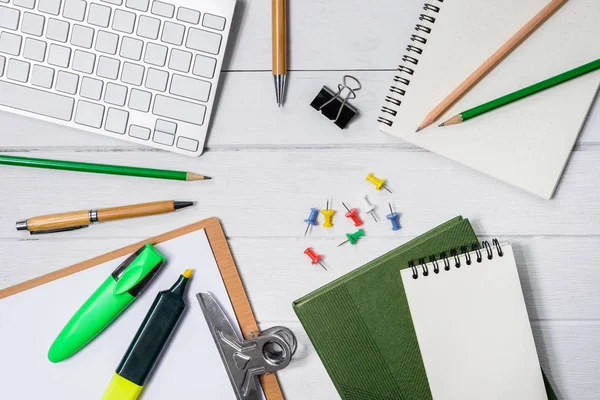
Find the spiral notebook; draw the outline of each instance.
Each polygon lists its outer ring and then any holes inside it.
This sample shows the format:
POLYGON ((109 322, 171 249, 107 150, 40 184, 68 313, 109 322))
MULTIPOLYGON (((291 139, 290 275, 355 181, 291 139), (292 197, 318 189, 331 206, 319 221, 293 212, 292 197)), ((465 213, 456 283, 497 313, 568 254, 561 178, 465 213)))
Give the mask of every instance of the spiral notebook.
MULTIPOLYGON (((412 399, 433 400, 429 381, 419 347, 400 271, 412 264, 419 265, 430 259, 439 260, 437 265, 444 269, 446 264, 453 266, 454 254, 465 253, 474 247, 479 248, 478 241, 469 221, 459 216, 445 223, 352 271, 332 282, 293 302, 294 309, 340 396, 343 400, 407 400, 412 399)), ((544 381, 549 400, 557 399, 548 381, 544 381)), ((489 266, 484 246, 481 267, 489 266)), ((431 303, 436 305, 437 297, 432 295, 431 303)), ((476 250, 474 260, 478 259, 476 250)))
POLYGON ((444 259, 444 263, 435 261, 403 270, 401 274, 420 351, 433 399, 440 400, 505 400, 547 400, 547 396, 511 245, 500 246, 496 240, 493 245, 484 241, 484 249, 444 259))
MULTIPOLYGON (((415 134, 415 130, 426 114, 531 18, 551 0, 429 0, 420 16, 414 31, 407 41, 401 64, 395 72, 378 119, 378 129, 482 172, 546 199, 551 198, 597 92, 600 80, 600 71, 596 71, 461 124, 439 128, 433 125, 415 134)), ((569 0, 439 119, 439 123, 459 112, 597 59, 600 42, 600 8, 597 0, 569 0)))

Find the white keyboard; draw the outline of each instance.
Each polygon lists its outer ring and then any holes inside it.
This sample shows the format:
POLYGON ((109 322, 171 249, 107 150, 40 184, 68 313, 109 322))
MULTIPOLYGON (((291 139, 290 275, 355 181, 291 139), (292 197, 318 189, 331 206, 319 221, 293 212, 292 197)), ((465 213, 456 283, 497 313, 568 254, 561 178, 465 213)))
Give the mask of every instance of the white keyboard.
POLYGON ((202 153, 210 119, 236 0, 177 0, 173 2, 153 0, 0 0, 0 110, 7 111, 183 154, 197 156, 202 153))

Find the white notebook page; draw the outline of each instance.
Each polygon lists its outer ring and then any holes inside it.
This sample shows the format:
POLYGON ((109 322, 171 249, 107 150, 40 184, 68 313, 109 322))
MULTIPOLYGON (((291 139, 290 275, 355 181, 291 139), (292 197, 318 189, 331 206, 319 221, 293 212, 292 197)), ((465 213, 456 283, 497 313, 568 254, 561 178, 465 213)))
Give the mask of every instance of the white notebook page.
POLYGON ((103 332, 71 358, 53 365, 47 358, 47 352, 55 337, 75 311, 126 257, 120 258, 13 296, 0 300, 0 353, 1 399, 40 399, 47 398, 67 400, 99 399, 102 395, 144 317, 159 291, 168 289, 185 269, 194 269, 193 274, 187 288, 187 308, 163 356, 146 385, 141 397, 145 400, 177 399, 182 400, 211 399, 235 400, 235 395, 218 351, 195 296, 198 292, 207 291, 213 294, 236 329, 238 329, 233 310, 204 230, 199 230, 155 246, 167 259, 167 264, 143 294, 103 332))
MULTIPOLYGON (((414 32, 428 40, 424 45, 406 38, 389 38, 398 42, 398 62, 414 69, 414 75, 393 72, 410 80, 409 86, 388 82, 407 91, 405 96, 394 96, 403 103, 397 107, 381 100, 384 105, 397 111, 392 128, 380 123, 379 129, 442 155, 544 198, 552 196, 592 102, 600 81, 600 70, 591 73, 457 125, 439 128, 438 124, 455 114, 599 58, 600 38, 600 7, 597 0, 570 0, 512 52, 434 124, 418 133, 414 131, 430 111, 532 17, 551 0, 460 0, 444 1, 430 0, 426 2, 440 6, 440 13, 426 12, 437 19, 434 24, 416 21, 432 28, 432 33, 414 32), (422 55, 410 54, 419 60, 417 66, 401 62, 407 43, 424 49, 422 55)), ((388 114, 380 113, 387 118, 393 118, 388 114)), ((385 95, 392 95, 386 88, 385 95)))
POLYGON ((461 256, 461 268, 456 268, 452 258, 450 271, 445 271, 442 262, 439 274, 435 274, 430 263, 429 276, 423 276, 420 270, 418 279, 414 279, 410 268, 402 270, 401 274, 433 399, 438 400, 547 400, 540 366, 521 288, 512 248, 506 244, 503 248, 504 256, 500 258, 494 250, 493 260, 488 260, 484 250, 482 263, 477 263, 475 253, 471 253, 472 265, 465 265, 465 257, 461 256))

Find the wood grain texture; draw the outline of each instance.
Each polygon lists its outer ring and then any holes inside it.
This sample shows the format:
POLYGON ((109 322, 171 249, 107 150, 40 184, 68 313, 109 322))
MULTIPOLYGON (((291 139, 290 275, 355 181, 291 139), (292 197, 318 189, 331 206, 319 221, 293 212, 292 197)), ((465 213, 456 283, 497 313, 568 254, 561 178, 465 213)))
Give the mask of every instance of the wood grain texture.
POLYGON ((27 229, 31 232, 60 229, 77 226, 86 226, 90 224, 89 214, 88 210, 71 212, 34 217, 27 219, 27 229))
POLYGON ((287 72, 287 13, 286 6, 287 0, 272 0, 272 69, 273 75, 285 75, 287 72))
POLYGON ((132 205, 113 207, 98 209, 98 218, 99 222, 103 222, 129 218, 133 218, 145 216, 161 214, 175 211, 173 201, 159 201, 155 202, 145 203, 132 205))
MULTIPOLYGON (((278 374, 286 400, 331 400, 339 397, 293 312, 291 301, 456 215, 469 217, 481 238, 495 237, 512 242, 542 364, 562 399, 597 400, 600 359, 600 271, 597 266, 600 251, 600 101, 596 101, 553 201, 544 201, 377 131, 375 122, 391 78, 425 1, 380 0, 375 4, 361 0, 308 0, 288 3, 289 77, 285 108, 273 108, 271 24, 271 1, 238 0, 229 46, 205 154, 196 160, 1 112, 0 151, 13 154, 184 170, 207 174, 215 179, 201 182, 163 182, 119 177, 95 176, 56 171, 36 171, 36 176, 22 168, 0 167, 1 188, 0 193, 0 289, 211 216, 217 216, 222 220, 238 268, 260 327, 287 325, 298 336, 299 348, 290 366, 278 374), (118 221, 75 232, 37 237, 13 230, 16 220, 47 213, 108 206, 158 200, 169 198, 197 200, 198 205, 184 212, 129 221, 118 221), (360 208, 360 196, 366 193, 381 212, 390 200, 401 214, 402 231, 394 233, 386 223, 365 222, 367 236, 360 246, 336 249, 344 234, 356 229, 338 213, 330 230, 316 228, 308 238, 302 236, 309 207, 323 208, 327 197, 333 198, 335 208, 341 212, 341 201, 360 208), (335 87, 346 72, 358 78, 364 87, 353 102, 360 115, 342 132, 308 105, 323 85, 335 87), (394 195, 375 192, 363 179, 368 171, 387 179, 394 195), (303 251, 308 245, 324 255, 329 273, 311 265, 303 251)), ((586 38, 591 46, 598 44, 597 38, 586 38)))

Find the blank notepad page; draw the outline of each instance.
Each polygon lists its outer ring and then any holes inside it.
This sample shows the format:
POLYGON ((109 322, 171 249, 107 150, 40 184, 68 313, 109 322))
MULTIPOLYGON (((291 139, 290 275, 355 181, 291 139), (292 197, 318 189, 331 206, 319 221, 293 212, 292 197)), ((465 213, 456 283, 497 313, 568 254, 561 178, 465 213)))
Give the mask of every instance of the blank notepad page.
POLYGON ((456 268, 452 258, 450 271, 444 271, 443 262, 437 275, 430 266, 428 276, 423 276, 419 267, 418 279, 414 279, 410 268, 404 269, 401 273, 422 357, 433 398, 437 400, 538 400, 547 399, 540 367, 521 288, 512 248, 504 245, 502 258, 494 251, 492 260, 488 260, 484 250, 482 263, 476 263, 477 256, 472 252, 472 265, 466 265, 464 256, 461 256, 461 268, 456 268))

